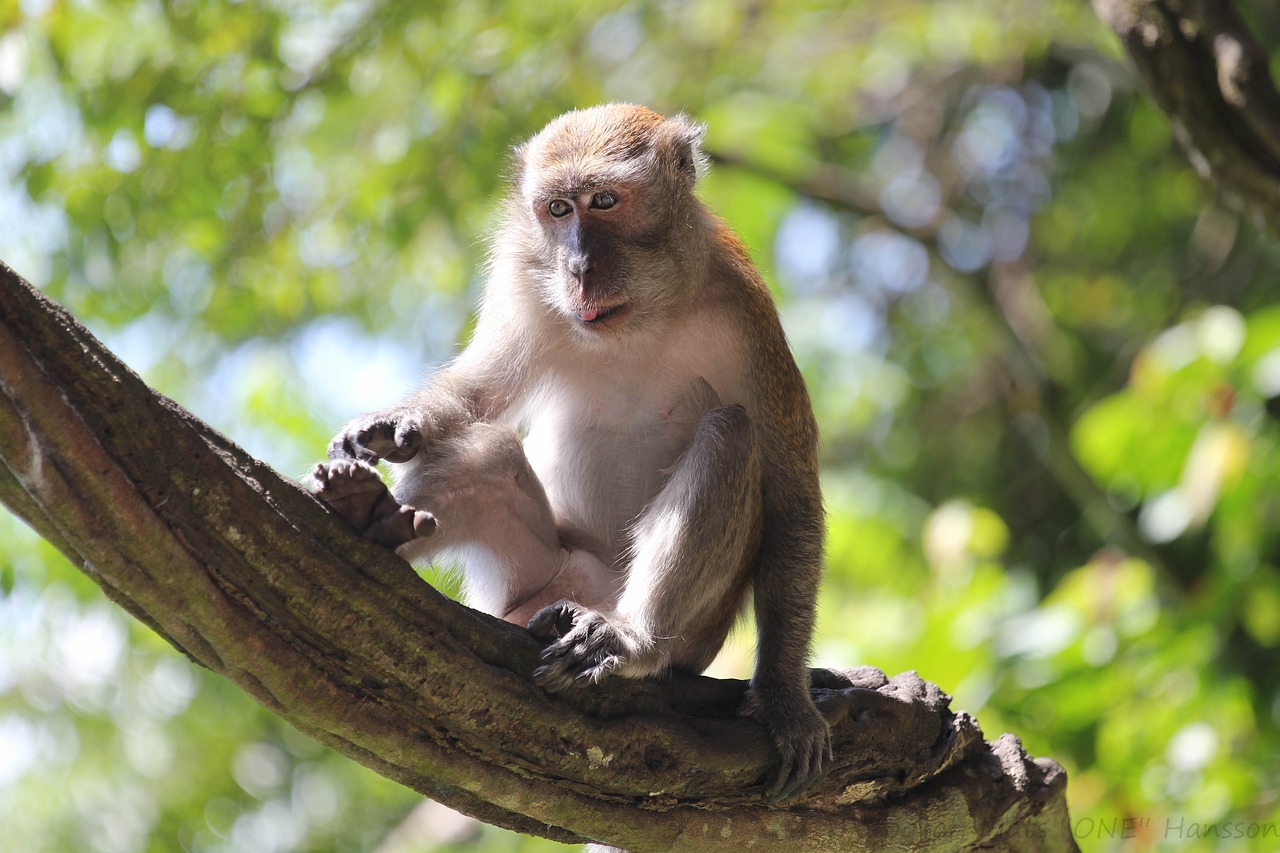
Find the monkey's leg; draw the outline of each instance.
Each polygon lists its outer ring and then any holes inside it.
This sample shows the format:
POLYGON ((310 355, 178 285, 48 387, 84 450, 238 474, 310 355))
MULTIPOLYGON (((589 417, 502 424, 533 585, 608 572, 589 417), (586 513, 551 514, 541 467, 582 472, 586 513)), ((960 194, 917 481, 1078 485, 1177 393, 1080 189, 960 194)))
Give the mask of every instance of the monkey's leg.
POLYGON ((613 673, 633 677, 657 674, 671 665, 698 672, 711 662, 735 619, 749 579, 750 559, 757 542, 760 513, 759 464, 746 411, 740 405, 714 408, 699 420, 691 446, 672 468, 670 478, 632 528, 632 560, 615 612, 607 616, 570 601, 559 601, 536 614, 528 627, 536 636, 553 641, 543 653, 544 664, 533 674, 537 683, 554 692, 576 681, 599 681, 613 673))
POLYGON ((365 462, 345 459, 316 464, 311 473, 316 493, 367 538, 393 549, 417 538, 430 536, 435 530, 436 522, 430 514, 398 502, 382 482, 375 468, 365 462))
POLYGON ((582 582, 584 576, 605 574, 602 566, 586 566, 585 555, 564 547, 542 484, 528 462, 519 436, 509 426, 477 421, 425 446, 412 462, 399 467, 394 495, 407 504, 428 509, 438 524, 433 537, 408 542, 397 552, 411 561, 429 561, 442 555, 459 559, 463 565, 464 598, 470 606, 523 625, 528 624, 530 602, 545 603, 567 595, 590 601, 591 584, 582 582))

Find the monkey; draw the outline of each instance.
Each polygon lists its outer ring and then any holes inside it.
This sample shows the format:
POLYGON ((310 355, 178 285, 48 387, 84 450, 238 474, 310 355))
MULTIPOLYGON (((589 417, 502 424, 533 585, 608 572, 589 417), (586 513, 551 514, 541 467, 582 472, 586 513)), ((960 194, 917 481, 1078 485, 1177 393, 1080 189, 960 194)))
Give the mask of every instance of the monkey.
POLYGON ((313 474, 316 492, 367 535, 414 562, 451 556, 463 565, 463 600, 477 609, 525 627, 547 644, 533 681, 550 692, 615 676, 639 679, 672 671, 702 672, 751 600, 758 633, 756 661, 743 712, 766 726, 782 760, 763 793, 770 803, 800 797, 821 779, 832 753, 829 726, 811 699, 807 664, 823 560, 825 522, 818 476, 816 423, 805 383, 790 351, 771 293, 740 240, 694 193, 705 164, 703 127, 682 113, 668 118, 639 105, 611 104, 565 113, 515 149, 472 337, 462 351, 405 401, 353 420, 336 435, 313 474), (390 495, 373 467, 381 459, 391 463, 390 495))

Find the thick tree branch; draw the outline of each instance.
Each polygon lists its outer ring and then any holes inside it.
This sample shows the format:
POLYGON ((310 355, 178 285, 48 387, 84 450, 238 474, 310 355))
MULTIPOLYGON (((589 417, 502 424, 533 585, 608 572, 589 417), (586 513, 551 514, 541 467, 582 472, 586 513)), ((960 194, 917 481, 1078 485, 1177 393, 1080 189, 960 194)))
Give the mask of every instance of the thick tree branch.
POLYGON ((819 792, 792 808, 768 808, 760 802, 760 786, 775 758, 762 729, 736 714, 744 683, 687 677, 665 684, 620 681, 553 699, 529 681, 540 648, 526 632, 450 602, 421 581, 400 558, 356 536, 318 501, 146 386, 82 327, 0 263, 0 498, 100 584, 109 596, 199 663, 227 677, 298 728, 392 779, 491 823, 564 841, 593 838, 637 850, 946 850, 1075 851, 1064 802, 1065 774, 1050 760, 1030 760, 1011 735, 988 745, 972 717, 949 710, 947 696, 910 673, 890 680, 877 671, 815 672, 817 698, 834 723, 836 762, 819 792))
POLYGON ((1179 139, 1199 174, 1215 183, 1229 201, 1261 226, 1280 229, 1280 95, 1270 74, 1268 53, 1254 38, 1230 0, 1092 0, 1096 11, 1120 37, 1158 104, 1170 116, 1179 139))

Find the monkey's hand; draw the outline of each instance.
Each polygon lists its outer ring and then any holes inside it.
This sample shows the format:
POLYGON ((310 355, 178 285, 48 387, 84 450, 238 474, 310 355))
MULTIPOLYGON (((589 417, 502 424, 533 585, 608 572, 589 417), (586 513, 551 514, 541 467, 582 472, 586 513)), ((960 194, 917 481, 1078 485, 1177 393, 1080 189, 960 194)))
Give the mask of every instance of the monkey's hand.
POLYGON ((629 662, 637 645, 626 630, 595 611, 573 602, 563 599, 538 611, 530 621, 528 628, 539 639, 552 642, 541 654, 543 664, 533 672, 534 682, 549 692, 558 692, 575 683, 598 683, 629 662))
POLYGON ((432 535, 437 523, 431 514, 399 503, 389 491, 374 468, 364 461, 340 459, 316 464, 311 473, 315 493, 333 508, 367 538, 393 549, 417 538, 432 535))
POLYGON ((394 463, 406 462, 415 456, 422 445, 423 421, 419 415, 410 411, 392 409, 358 417, 347 424, 329 444, 328 457, 332 460, 349 459, 375 463, 381 458, 394 463))
POLYGON ((764 792, 765 801, 772 803, 782 802, 803 796, 821 781, 825 772, 824 763, 832 758, 831 734, 828 723, 811 699, 808 691, 781 691, 765 693, 752 686, 741 712, 759 722, 770 732, 781 758, 778 772, 764 792))

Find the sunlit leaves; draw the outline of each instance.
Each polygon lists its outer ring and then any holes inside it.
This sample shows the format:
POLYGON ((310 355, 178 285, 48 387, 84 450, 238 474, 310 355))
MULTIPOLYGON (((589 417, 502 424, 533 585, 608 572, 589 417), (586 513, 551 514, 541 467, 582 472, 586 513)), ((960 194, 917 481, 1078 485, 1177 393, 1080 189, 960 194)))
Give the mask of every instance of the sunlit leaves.
POLYGON ((1122 395, 1097 404, 1077 422, 1074 434, 1074 447, 1077 454, 1096 479, 1105 484, 1119 480, 1114 489, 1122 494, 1137 489, 1147 491, 1167 488, 1176 482, 1189 449, 1195 438, 1195 426, 1165 420, 1154 430, 1149 405, 1128 395, 1122 395))
POLYGON ((1162 334, 1136 358, 1129 388, 1091 407, 1076 423, 1073 439, 1079 459, 1125 509, 1143 500, 1139 523, 1148 539, 1163 543, 1204 525, 1222 497, 1244 489, 1256 499, 1259 489, 1269 489, 1277 435, 1264 418, 1263 406, 1271 391, 1267 384, 1267 323, 1264 317, 1247 339, 1245 321, 1231 309, 1212 308, 1162 334), (1241 483, 1248 476, 1254 483, 1241 483))

